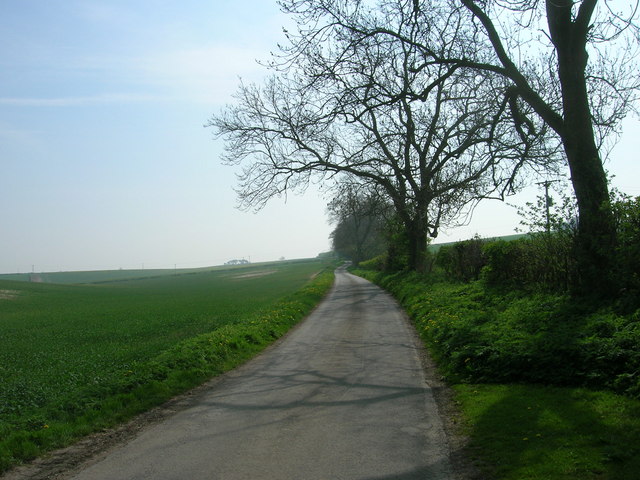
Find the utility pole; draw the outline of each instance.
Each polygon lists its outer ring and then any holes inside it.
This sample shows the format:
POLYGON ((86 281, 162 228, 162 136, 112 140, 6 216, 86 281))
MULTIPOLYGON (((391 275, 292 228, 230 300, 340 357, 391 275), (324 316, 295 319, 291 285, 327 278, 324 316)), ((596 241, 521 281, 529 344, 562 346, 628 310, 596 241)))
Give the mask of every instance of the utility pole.
POLYGON ((549 195, 549 188, 552 183, 560 181, 558 180, 546 180, 543 182, 537 182, 536 185, 543 185, 545 189, 545 199, 546 221, 546 231, 548 235, 550 232, 550 213, 551 199, 549 195))

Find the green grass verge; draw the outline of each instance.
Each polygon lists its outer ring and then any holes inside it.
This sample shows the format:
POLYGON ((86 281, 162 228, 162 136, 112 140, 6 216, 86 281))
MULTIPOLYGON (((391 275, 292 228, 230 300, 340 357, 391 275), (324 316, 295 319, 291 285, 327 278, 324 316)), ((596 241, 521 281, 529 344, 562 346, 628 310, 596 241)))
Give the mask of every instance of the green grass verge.
POLYGON ((281 336, 315 307, 332 285, 333 273, 327 270, 308 282, 309 274, 322 268, 320 264, 290 266, 267 276, 229 277, 214 276, 154 279, 105 287, 76 287, 1 283, 0 289, 16 297, 2 302, 2 362, 0 366, 0 387, 5 390, 0 415, 0 472, 52 449, 67 445, 87 434, 119 423, 244 362, 281 336))
POLYGON ((636 316, 621 317, 609 311, 587 311, 571 305, 569 299, 561 296, 497 291, 485 288, 481 282, 458 284, 431 281, 415 274, 397 274, 388 276, 365 271, 356 271, 388 289, 407 311, 445 378, 453 385, 475 453, 493 479, 522 480, 598 479, 623 480, 637 479, 640 469, 640 402, 637 388, 639 323, 636 316), (599 390, 604 388, 623 391, 629 396, 599 390), (577 388, 578 385, 594 385, 593 389, 577 388))
POLYGON ((454 390, 465 420, 465 429, 471 440, 471 448, 485 470, 492 478, 508 480, 636 480, 640 471, 640 402, 609 392, 601 392, 572 388, 560 388, 525 385, 489 385, 457 384, 454 390))

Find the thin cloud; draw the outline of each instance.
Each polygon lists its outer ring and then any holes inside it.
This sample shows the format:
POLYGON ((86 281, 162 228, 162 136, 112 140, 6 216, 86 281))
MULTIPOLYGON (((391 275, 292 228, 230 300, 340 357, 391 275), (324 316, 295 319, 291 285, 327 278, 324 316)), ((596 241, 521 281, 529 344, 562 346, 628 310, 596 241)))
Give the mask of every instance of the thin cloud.
POLYGON ((167 98, 148 95, 126 94, 99 94, 101 95, 74 97, 42 98, 1 97, 0 98, 0 105, 20 107, 65 107, 88 106, 125 103, 156 102, 167 98))
POLYGON ((47 68, 52 76, 65 76, 69 78, 84 78, 89 80, 88 85, 95 81, 97 88, 109 90, 128 90, 150 92, 146 93, 102 93, 78 96, 34 97, 0 97, 0 106, 27 107, 77 107, 98 105, 186 101, 211 105, 227 103, 237 88, 240 78, 250 81, 262 79, 267 72, 265 68, 258 64, 258 60, 264 60, 268 53, 255 48, 226 45, 213 45, 191 48, 185 48, 166 51, 150 51, 134 56, 118 56, 112 55, 69 58, 47 68))

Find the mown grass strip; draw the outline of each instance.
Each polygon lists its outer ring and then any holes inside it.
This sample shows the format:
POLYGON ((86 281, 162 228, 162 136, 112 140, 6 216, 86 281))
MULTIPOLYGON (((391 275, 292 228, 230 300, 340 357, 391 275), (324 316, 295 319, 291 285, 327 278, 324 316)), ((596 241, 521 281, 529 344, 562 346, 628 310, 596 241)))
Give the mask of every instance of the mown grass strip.
POLYGON ((90 385, 67 398, 62 404, 39 409, 20 421, 0 425, 0 471, 5 471, 13 465, 36 457, 52 449, 68 445, 79 438, 92 432, 115 425, 201 383, 207 379, 233 368, 250 358, 280 337, 310 312, 320 301, 333 284, 333 272, 327 269, 295 293, 273 304, 268 308, 239 321, 182 341, 146 362, 136 362, 130 370, 123 371, 120 378, 104 383, 90 385))
POLYGON ((582 388, 540 385, 598 380, 622 358, 636 358, 634 329, 638 326, 609 313, 583 317, 564 311, 564 300, 554 296, 530 296, 503 294, 486 289, 479 283, 464 285, 430 281, 416 274, 398 274, 387 276, 368 271, 355 272, 385 287, 395 296, 411 317, 426 345, 454 390, 464 421, 464 429, 471 439, 471 452, 490 478, 498 480, 636 480, 640 471, 640 400, 610 392, 582 388), (576 355, 595 359, 591 362, 577 361, 576 355), (520 383, 505 383, 511 378, 518 378, 520 383), (597 359, 589 351, 599 352, 597 359), (624 342, 616 340, 622 333, 624 342), (609 348, 592 348, 602 344, 609 348))

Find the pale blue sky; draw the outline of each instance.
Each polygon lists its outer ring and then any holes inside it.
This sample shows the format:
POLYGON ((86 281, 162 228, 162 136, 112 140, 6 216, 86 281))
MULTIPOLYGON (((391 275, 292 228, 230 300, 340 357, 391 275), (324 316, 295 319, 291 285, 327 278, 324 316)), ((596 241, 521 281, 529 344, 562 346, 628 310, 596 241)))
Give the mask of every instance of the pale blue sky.
MULTIPOLYGON (((219 264, 236 257, 259 261, 313 256, 328 249, 330 229, 325 216, 326 200, 315 189, 302 196, 274 200, 257 215, 236 210, 234 169, 220 164, 221 141, 214 141, 203 123, 231 98, 240 78, 258 81, 266 72, 255 59, 267 59, 282 37, 283 18, 273 0, 231 1, 173 0, 1 0, 0 5, 0 137, 0 272, 69 270, 127 268, 193 267, 219 264)), ((442 233, 441 241, 465 238, 477 232, 483 235, 511 234, 519 221, 512 208, 492 202, 477 209, 472 225, 442 233)), ((618 178, 615 183, 628 193, 640 195, 640 186, 635 161, 640 150, 638 120, 630 120, 608 167, 618 178)), ((530 193, 513 201, 523 204, 530 193)))

